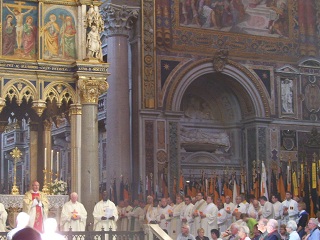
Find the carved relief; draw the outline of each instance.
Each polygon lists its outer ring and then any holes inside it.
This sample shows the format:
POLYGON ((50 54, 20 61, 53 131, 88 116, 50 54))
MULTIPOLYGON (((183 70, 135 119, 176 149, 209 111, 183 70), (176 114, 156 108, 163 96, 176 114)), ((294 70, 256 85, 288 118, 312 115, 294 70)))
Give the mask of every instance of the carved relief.
POLYGON ((190 95, 192 96, 186 98, 184 113, 187 118, 196 119, 203 119, 210 120, 214 119, 214 117, 211 109, 210 108, 209 104, 202 99, 194 95, 190 95))
POLYGON ((305 103, 307 108, 309 112, 318 112, 320 108, 320 90, 318 85, 314 84, 308 84, 305 89, 305 103))
POLYGON ((223 149, 227 153, 231 146, 229 135, 224 131, 218 131, 206 129, 202 129, 190 128, 181 127, 180 132, 180 139, 182 147, 183 147, 187 150, 188 149, 192 146, 193 147, 198 147, 195 145, 199 144, 198 148, 201 148, 208 146, 208 149, 211 149, 211 151, 215 151, 218 149, 223 149))

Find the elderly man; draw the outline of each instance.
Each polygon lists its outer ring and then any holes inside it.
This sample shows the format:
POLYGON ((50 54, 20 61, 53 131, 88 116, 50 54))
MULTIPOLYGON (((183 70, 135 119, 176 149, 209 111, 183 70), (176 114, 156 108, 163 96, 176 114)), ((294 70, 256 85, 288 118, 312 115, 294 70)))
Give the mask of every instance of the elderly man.
POLYGON ((258 226, 257 224, 258 229, 261 233, 260 238, 259 236, 259 240, 263 240, 266 239, 267 235, 268 235, 267 228, 267 224, 269 220, 265 218, 261 218, 258 222, 258 226))
POLYGON ((239 232, 240 225, 239 225, 236 223, 232 223, 230 227, 231 228, 225 231, 226 232, 221 233, 221 236, 223 240, 235 240, 239 239, 238 234, 238 230, 239 232))
POLYGON ((85 231, 86 222, 87 216, 87 212, 84 207, 82 203, 78 202, 78 193, 74 192, 70 194, 70 201, 67 202, 63 205, 61 215, 61 224, 63 231, 69 231, 71 227, 73 232, 74 231, 85 231))
POLYGON ((107 191, 103 191, 102 196, 102 200, 98 202, 95 206, 93 211, 94 223, 93 230, 96 231, 101 231, 102 228, 107 231, 111 228, 114 231, 116 231, 116 222, 118 218, 118 213, 117 209, 115 205, 108 197, 108 193, 107 191))
POLYGON ((181 233, 178 235, 177 240, 195 240, 195 238, 190 232, 190 226, 186 224, 183 224, 181 229, 181 233))
POLYGON ((269 240, 280 240, 281 238, 278 232, 278 222, 274 219, 270 219, 267 224, 267 230, 268 234, 266 238, 264 239, 269 240))
POLYGON ((30 219, 29 226, 34 228, 40 232, 43 232, 43 223, 44 221, 47 217, 48 213, 48 209, 49 203, 46 194, 43 193, 39 191, 40 186, 39 182, 35 180, 35 181, 32 182, 32 189, 25 194, 23 202, 23 211, 30 215, 30 219))
POLYGON ((308 240, 319 240, 320 238, 320 230, 318 229, 318 225, 319 223, 317 219, 315 218, 310 218, 308 224, 308 226, 310 230, 310 234, 308 240))
POLYGON ((3 204, 1 202, 0 204, 0 230, 1 232, 5 232, 6 230, 6 222, 8 214, 7 213, 3 204))
POLYGON ((29 222, 30 217, 27 213, 23 212, 21 212, 17 215, 16 222, 17 226, 9 232, 8 232, 7 236, 7 240, 11 240, 15 234, 16 233, 27 226, 29 222))
POLYGON ((296 230, 297 230, 297 225, 295 221, 291 220, 289 220, 286 226, 286 230, 289 234, 289 239, 292 240, 300 240, 300 237, 296 230))

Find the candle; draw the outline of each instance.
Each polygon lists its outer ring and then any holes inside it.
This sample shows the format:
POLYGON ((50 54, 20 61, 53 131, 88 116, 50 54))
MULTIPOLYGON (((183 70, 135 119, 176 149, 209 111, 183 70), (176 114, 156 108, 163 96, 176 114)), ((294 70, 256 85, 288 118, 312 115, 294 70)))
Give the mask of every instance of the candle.
POLYGON ((44 168, 46 171, 47 167, 47 148, 45 148, 44 151, 44 168))
POLYGON ((51 150, 51 173, 53 170, 53 150, 51 150))
POLYGON ((57 173, 59 173, 59 152, 57 152, 57 173))

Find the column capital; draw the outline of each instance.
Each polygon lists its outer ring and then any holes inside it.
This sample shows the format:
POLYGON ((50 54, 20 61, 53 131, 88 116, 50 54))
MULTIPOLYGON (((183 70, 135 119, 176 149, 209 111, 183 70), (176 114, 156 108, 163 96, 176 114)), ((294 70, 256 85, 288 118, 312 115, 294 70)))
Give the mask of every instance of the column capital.
POLYGON ((132 7, 124 5, 121 6, 110 3, 109 3, 102 7, 103 10, 102 15, 102 17, 105 25, 106 33, 108 37, 115 35, 124 35, 128 37, 134 23, 134 20, 138 18, 140 8, 138 7, 132 7))
POLYGON ((43 121, 44 130, 47 131, 51 131, 52 126, 52 122, 47 119, 43 121))
POLYGON ((78 83, 78 88, 80 91, 81 104, 98 104, 98 100, 100 95, 108 90, 109 86, 108 82, 107 82, 105 77, 95 77, 83 76, 79 76, 78 83))
POLYGON ((81 104, 75 103, 77 104, 71 104, 70 107, 69 111, 70 115, 82 115, 82 108, 81 104))

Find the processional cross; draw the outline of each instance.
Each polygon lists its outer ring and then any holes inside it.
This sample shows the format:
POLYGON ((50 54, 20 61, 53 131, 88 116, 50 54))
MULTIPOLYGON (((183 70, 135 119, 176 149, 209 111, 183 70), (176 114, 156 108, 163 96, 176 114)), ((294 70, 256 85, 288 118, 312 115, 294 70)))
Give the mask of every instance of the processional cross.
POLYGON ((13 163, 14 161, 14 180, 12 189, 11 194, 14 195, 19 195, 19 189, 17 185, 16 187, 16 165, 22 155, 22 153, 16 146, 16 148, 11 151, 13 152, 10 152, 10 153, 14 160, 13 163))

